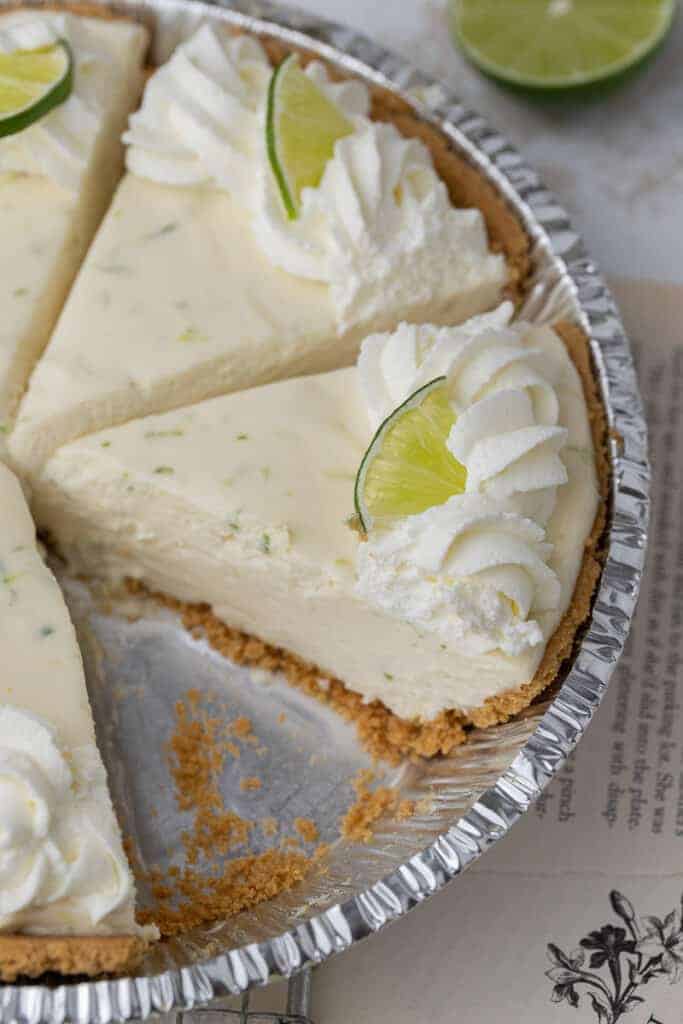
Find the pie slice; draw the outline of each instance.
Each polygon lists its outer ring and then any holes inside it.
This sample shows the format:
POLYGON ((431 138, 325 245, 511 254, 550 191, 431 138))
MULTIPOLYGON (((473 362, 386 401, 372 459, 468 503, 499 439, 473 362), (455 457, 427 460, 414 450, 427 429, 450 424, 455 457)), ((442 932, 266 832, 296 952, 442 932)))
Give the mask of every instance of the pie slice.
POLYGON ((74 63, 72 92, 65 101, 22 131, 0 137, 0 236, 12 240, 10 249, 3 244, 0 279, 0 448, 13 420, 31 370, 44 349, 82 258, 110 199, 121 170, 120 132, 142 89, 142 59, 149 39, 145 28, 127 21, 80 17, 57 11, 17 10, 0 15, 0 53, 38 49, 61 39, 69 43, 74 63))
POLYGON ((127 578, 182 603, 187 623, 207 626, 210 637, 233 656, 262 657, 272 668, 274 647, 292 679, 358 718, 365 739, 376 753, 437 753, 463 740, 466 724, 488 725, 520 710, 552 679, 586 613, 598 570, 594 547, 598 531, 600 447, 590 433, 596 403, 583 335, 568 324, 556 330, 511 324, 511 303, 457 328, 401 325, 395 332, 371 337, 364 343, 358 367, 279 382, 135 421, 74 442, 57 451, 33 480, 36 518, 75 569, 117 581, 127 578), (466 470, 466 488, 439 505, 372 525, 364 538, 349 526, 356 472, 378 421, 428 379, 446 377, 454 423, 446 444, 466 470), (235 629, 270 646, 246 643, 235 629))
POLYGON ((144 949, 144 935, 134 921, 135 888, 123 849, 96 741, 77 640, 60 589, 38 551, 33 523, 18 480, 0 463, 0 507, 3 513, 0 540, 0 647, 4 664, 0 680, 0 805, 0 979, 8 981, 19 975, 37 976, 49 970, 93 973, 122 970, 144 949))
POLYGON ((221 35, 205 25, 151 79, 126 135, 128 170, 84 264, 44 356, 33 375, 11 441, 11 455, 23 469, 39 466, 60 445, 101 428, 279 378, 352 364, 362 337, 370 331, 392 328, 401 319, 453 323, 498 304, 505 289, 515 292, 527 268, 527 240, 515 219, 491 187, 402 106, 378 93, 373 99, 360 81, 333 82, 319 62, 306 67, 313 82, 353 126, 353 132, 338 141, 318 186, 304 189, 299 217, 290 221, 281 203, 267 151, 264 116, 272 68, 265 50, 253 37, 221 35), (482 209, 457 208, 452 201, 482 209))

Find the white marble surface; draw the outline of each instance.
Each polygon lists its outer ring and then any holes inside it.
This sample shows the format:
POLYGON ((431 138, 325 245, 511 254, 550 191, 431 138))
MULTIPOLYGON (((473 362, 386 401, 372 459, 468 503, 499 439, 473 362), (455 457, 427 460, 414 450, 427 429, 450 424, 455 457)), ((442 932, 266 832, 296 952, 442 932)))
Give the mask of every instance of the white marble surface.
MULTIPOLYGON (((444 0, 299 0, 299 6, 348 24, 412 59, 424 70, 448 82, 468 105, 486 116, 521 149, 569 211, 595 259, 613 280, 628 307, 631 279, 667 282, 680 287, 666 290, 667 302, 683 309, 683 178, 683 15, 679 17, 663 52, 639 76, 599 102, 559 108, 538 106, 485 80, 460 57, 450 44, 444 0)), ((435 899, 379 935, 315 971, 313 1017, 317 1024, 453 1024, 515 1024, 524 1018, 549 1024, 578 1018, 566 1004, 561 1009, 550 1003, 543 988, 543 1017, 524 1013, 531 996, 547 984, 538 963, 525 971, 526 943, 514 941, 520 917, 538 919, 541 931, 548 926, 550 910, 535 881, 518 867, 517 880, 492 897, 496 875, 525 862, 525 850, 543 844, 542 829, 535 821, 518 827, 473 870, 435 899), (512 958, 519 962, 514 988, 496 989, 496 966, 512 958)), ((643 343, 658 324, 654 314, 640 316, 638 308, 626 308, 626 322, 643 343)), ((584 882, 566 892, 565 906, 552 908, 555 919, 572 913, 571 903, 589 900, 584 882)), ((280 986, 255 995, 255 1006, 273 1008, 282 998, 280 986)), ((653 310, 662 292, 651 291, 653 310)))

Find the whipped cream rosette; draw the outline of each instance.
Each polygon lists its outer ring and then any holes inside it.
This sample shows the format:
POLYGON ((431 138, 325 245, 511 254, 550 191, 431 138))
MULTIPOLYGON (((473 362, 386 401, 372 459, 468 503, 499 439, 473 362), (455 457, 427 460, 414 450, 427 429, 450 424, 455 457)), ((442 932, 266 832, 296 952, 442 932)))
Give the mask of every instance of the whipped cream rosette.
POLYGON ((511 322, 513 307, 509 303, 453 329, 403 324, 392 334, 375 335, 365 340, 359 360, 359 371, 371 421, 378 423, 404 398, 436 377, 445 377, 455 421, 444 443, 466 472, 465 492, 418 514, 373 524, 358 556, 358 592, 375 605, 440 637, 467 654, 479 654, 498 649, 513 656, 544 642, 556 621, 563 596, 546 530, 555 510, 559 491, 570 480, 563 455, 569 436, 567 395, 576 395, 577 382, 562 343, 551 328, 511 322))
POLYGON ((258 117, 267 89, 271 68, 260 44, 250 36, 220 37, 206 25, 189 40, 178 47, 169 60, 155 73, 147 84, 141 108, 130 117, 129 128, 122 138, 128 145, 127 168, 141 177, 171 185, 214 185, 242 196, 250 189, 261 138, 258 117))
POLYGON ((270 263, 294 275, 329 285, 340 333, 394 308, 400 310, 447 306, 455 291, 502 286, 506 278, 505 260, 489 251, 483 217, 478 210, 458 210, 451 205, 446 186, 437 175, 426 147, 420 141, 404 138, 393 125, 369 120, 369 90, 360 82, 332 82, 321 62, 309 62, 304 72, 351 123, 354 131, 337 141, 318 186, 303 189, 300 214, 292 221, 284 210, 268 158, 265 133, 265 106, 272 68, 261 45, 255 39, 222 37, 207 25, 181 46, 149 82, 140 111, 132 116, 124 140, 129 146, 126 164, 131 172, 162 184, 206 186, 227 190, 249 213, 255 237, 270 263))
POLYGON ((76 932, 86 926, 89 932, 109 934, 117 923, 117 911, 124 921, 134 889, 111 815, 106 812, 110 806, 104 769, 94 746, 67 750, 60 745, 55 729, 38 717, 6 704, 0 707, 0 803, 4 812, 0 824, 0 932, 19 928, 37 933, 49 931, 60 908, 67 909, 76 932))

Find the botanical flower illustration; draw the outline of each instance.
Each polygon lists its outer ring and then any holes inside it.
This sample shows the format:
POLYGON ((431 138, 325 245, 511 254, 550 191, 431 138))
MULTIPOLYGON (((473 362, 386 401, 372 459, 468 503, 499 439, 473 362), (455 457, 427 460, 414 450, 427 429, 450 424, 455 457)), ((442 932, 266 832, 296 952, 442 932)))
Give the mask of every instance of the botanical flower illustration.
POLYGON ((614 889, 610 894, 610 902, 613 910, 625 926, 607 924, 591 932, 580 941, 580 948, 569 955, 553 943, 548 943, 547 952, 552 966, 545 974, 553 984, 551 999, 554 1003, 566 1002, 576 1010, 582 997, 589 1002, 599 1024, 615 1024, 645 1000, 638 991, 655 978, 665 978, 672 984, 683 978, 683 896, 678 910, 673 910, 662 920, 653 916, 638 919, 630 900, 614 889))
POLYGON ((626 941, 626 932, 623 928, 607 925, 596 931, 591 932, 586 938, 582 939, 580 944, 583 948, 594 951, 590 957, 589 965, 591 969, 600 968, 606 961, 610 964, 618 962, 619 956, 623 953, 635 953, 636 944, 634 940, 626 941))
POLYGON ((655 917, 646 918, 647 926, 647 932, 637 944, 637 950, 642 955, 653 959, 657 956, 661 956, 661 968, 668 975, 671 983, 679 981, 683 972, 683 936, 681 928, 676 928, 676 915, 674 910, 662 921, 655 917))

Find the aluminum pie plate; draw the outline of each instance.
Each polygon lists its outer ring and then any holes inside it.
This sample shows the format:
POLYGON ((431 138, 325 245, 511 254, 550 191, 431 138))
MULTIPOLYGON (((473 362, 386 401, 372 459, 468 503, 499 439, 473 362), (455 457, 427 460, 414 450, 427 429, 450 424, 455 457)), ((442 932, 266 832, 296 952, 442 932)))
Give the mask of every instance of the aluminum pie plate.
POLYGON ((554 695, 512 722, 472 736, 472 741, 449 757, 394 771, 387 778, 425 809, 408 821, 382 823, 369 846, 337 841, 339 818, 353 800, 350 778, 368 763, 350 728, 329 711, 277 680, 228 664, 203 643, 190 639, 171 616, 149 614, 133 623, 116 612, 102 612, 81 585, 66 587, 82 637, 99 736, 122 822, 144 864, 163 864, 177 851, 188 819, 176 810, 162 742, 173 730, 173 702, 191 687, 199 689, 207 706, 214 699, 251 718, 260 745, 245 748, 239 761, 227 763, 221 783, 227 804, 250 819, 275 816, 286 836, 296 815, 315 819, 322 839, 333 843, 325 876, 309 878, 293 891, 232 918, 154 947, 135 977, 50 985, 16 985, 0 988, 0 1020, 95 1024, 199 1006, 320 962, 396 920, 458 876, 511 828, 551 779, 581 737, 602 698, 629 631, 643 569, 647 527, 649 478, 645 424, 630 349, 611 295, 560 205, 506 140, 444 88, 395 55, 350 30, 309 15, 260 2, 205 3, 180 0, 124 0, 117 8, 146 20, 154 31, 154 62, 161 61, 204 20, 226 23, 307 47, 341 68, 403 95, 494 183, 518 214, 532 239, 535 272, 522 315, 537 322, 576 318, 588 332, 611 429, 612 480, 607 558, 589 624, 554 695), (258 794, 241 792, 238 777, 254 774, 268 781, 258 794))

